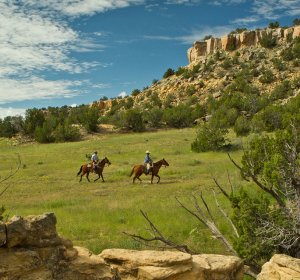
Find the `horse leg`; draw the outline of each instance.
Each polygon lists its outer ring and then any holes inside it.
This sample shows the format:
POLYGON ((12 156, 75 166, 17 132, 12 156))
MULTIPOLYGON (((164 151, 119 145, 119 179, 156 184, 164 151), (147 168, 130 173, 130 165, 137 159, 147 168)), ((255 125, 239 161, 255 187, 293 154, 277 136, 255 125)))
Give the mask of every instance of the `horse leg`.
POLYGON ((90 182, 89 176, 89 172, 85 173, 87 174, 86 177, 89 182, 90 182))
MULTIPOLYGON (((82 178, 85 174, 84 171, 82 171, 79 182, 83 181, 82 180, 82 178)), ((80 174, 79 172, 78 176, 80 174)))
POLYGON ((102 172, 101 174, 101 177, 103 182, 105 182, 103 176, 102 172))
POLYGON ((95 179, 94 182, 98 180, 99 178, 100 180, 100 175, 98 173, 98 178, 95 179))
POLYGON ((158 174, 154 176, 158 177, 157 185, 160 181, 160 176, 158 174))
POLYGON ((151 185, 153 182, 154 174, 151 174, 151 185))

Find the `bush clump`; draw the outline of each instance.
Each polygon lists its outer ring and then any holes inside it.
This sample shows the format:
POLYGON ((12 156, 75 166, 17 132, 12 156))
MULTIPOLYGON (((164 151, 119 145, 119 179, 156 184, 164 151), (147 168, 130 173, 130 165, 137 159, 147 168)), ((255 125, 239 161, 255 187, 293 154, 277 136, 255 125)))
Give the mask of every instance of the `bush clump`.
POLYGON ((198 129, 196 138, 193 143, 192 141, 191 148, 192 150, 196 152, 216 151, 219 150, 224 147, 224 146, 226 142, 225 136, 228 132, 227 129, 223 129, 215 127, 209 124, 204 124, 198 129))

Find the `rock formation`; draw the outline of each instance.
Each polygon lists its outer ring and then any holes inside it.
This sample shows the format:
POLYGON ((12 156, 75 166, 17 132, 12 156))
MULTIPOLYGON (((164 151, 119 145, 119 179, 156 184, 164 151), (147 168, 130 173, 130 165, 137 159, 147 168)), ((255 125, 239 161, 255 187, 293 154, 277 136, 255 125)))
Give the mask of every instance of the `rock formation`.
POLYGON ((285 255, 275 254, 270 261, 264 264, 261 273, 258 275, 257 280, 300 280, 300 259, 296 259, 285 255))
POLYGON ((263 37, 267 35, 272 35, 276 40, 278 44, 283 41, 287 41, 291 38, 295 38, 300 36, 300 26, 293 26, 295 27, 270 29, 270 28, 260 30, 250 31, 244 31, 240 33, 229 34, 224 36, 220 38, 211 38, 207 40, 203 41, 196 41, 190 49, 188 49, 188 57, 189 63, 191 63, 199 60, 205 56, 213 53, 217 51, 217 50, 230 51, 236 50, 242 47, 256 46, 260 44, 263 37))
POLYGON ((184 253, 169 251, 138 251, 118 249, 106 249, 99 255, 94 255, 84 248, 78 247, 73 247, 72 242, 59 236, 56 231, 56 219, 53 212, 39 216, 30 216, 26 218, 14 217, 6 223, 0 223, 0 279, 11 280, 77 280, 112 280, 125 279, 129 280, 140 279, 157 279, 181 280, 185 279, 194 280, 211 280, 215 279, 230 280, 243 280, 243 263, 238 257, 215 255, 197 255, 193 256, 184 253))

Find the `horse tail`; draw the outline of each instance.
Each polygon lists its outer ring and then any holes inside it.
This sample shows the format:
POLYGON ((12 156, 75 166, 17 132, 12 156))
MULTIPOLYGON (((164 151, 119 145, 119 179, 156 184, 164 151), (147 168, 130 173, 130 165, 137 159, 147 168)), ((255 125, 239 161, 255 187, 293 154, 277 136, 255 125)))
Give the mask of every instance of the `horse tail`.
POLYGON ((131 177, 133 175, 134 171, 134 168, 136 167, 133 167, 131 172, 129 176, 131 177))
POLYGON ((82 171, 83 166, 81 166, 79 172, 78 171, 77 176, 79 176, 82 171))

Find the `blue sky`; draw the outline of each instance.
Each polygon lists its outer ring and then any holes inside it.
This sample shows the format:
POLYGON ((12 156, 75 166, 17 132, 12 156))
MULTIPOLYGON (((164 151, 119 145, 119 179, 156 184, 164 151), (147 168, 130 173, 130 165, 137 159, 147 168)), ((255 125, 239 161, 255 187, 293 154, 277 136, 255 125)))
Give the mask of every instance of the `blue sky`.
POLYGON ((187 64, 187 50, 195 40, 199 40, 206 35, 221 36, 239 27, 245 27, 251 29, 267 26, 269 22, 277 20, 284 26, 291 25, 293 19, 300 17, 300 0, 215 0, 209 1, 197 0, 28 0, 0 0, 0 118, 10 115, 23 114, 26 108, 86 104, 99 99, 103 96, 112 97, 125 94, 129 95, 133 89, 140 89, 152 83, 153 79, 160 79, 168 67, 176 69, 187 64))

